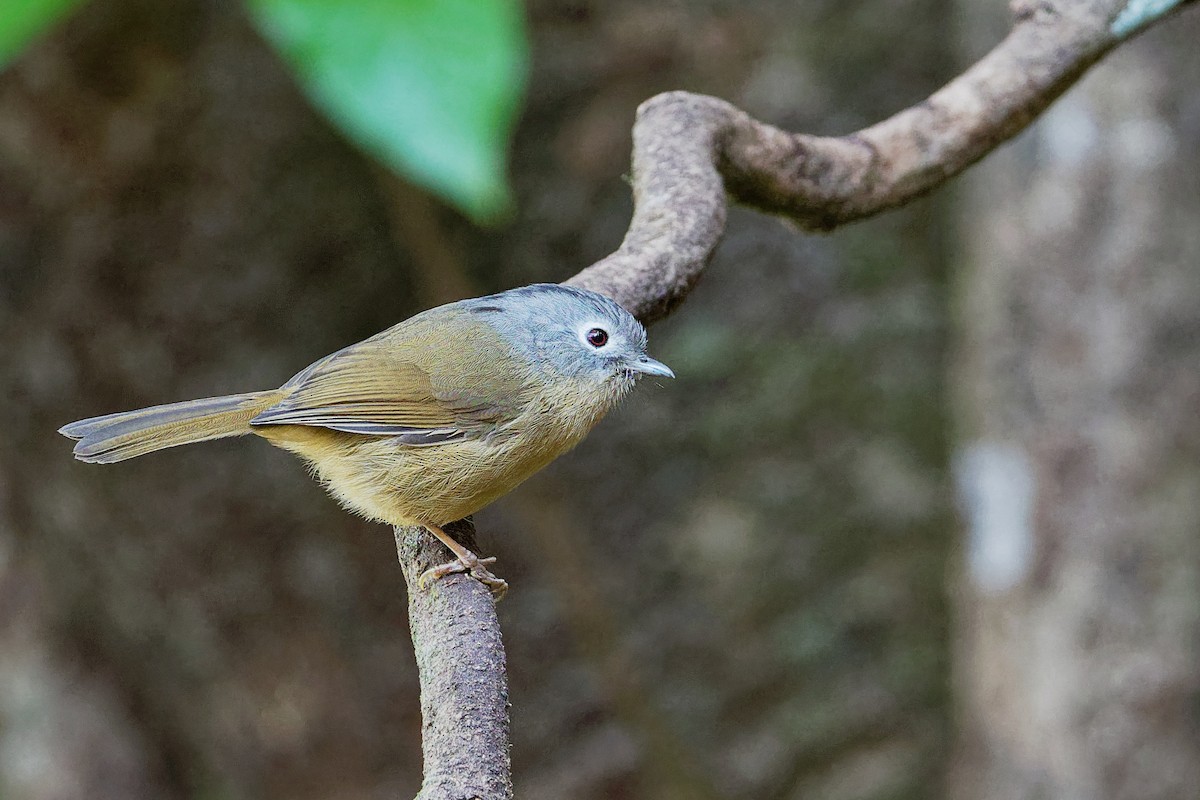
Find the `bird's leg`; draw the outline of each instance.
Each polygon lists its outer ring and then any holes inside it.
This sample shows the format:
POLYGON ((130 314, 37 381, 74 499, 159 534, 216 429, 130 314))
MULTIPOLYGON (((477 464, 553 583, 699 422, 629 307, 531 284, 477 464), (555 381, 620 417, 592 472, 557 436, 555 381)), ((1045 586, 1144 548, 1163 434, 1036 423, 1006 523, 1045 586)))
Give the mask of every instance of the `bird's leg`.
POLYGON ((467 573, 488 587, 496 601, 500 600, 508 590, 507 582, 491 573, 485 566, 496 562, 496 557, 479 558, 472 552, 460 544, 436 525, 425 524, 424 527, 450 549, 457 558, 453 561, 430 568, 420 575, 418 586, 424 589, 429 581, 439 579, 449 574, 460 573, 467 573))

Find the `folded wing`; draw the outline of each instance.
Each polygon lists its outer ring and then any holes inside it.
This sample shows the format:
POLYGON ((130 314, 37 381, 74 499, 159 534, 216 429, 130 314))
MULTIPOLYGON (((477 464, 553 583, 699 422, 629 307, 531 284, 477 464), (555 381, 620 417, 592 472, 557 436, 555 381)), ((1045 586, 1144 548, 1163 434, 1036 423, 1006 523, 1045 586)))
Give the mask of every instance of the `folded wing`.
POLYGON ((432 445, 464 438, 486 437, 517 416, 524 391, 518 370, 495 369, 495 359, 508 354, 467 350, 468 357, 455 359, 451 366, 436 360, 430 352, 403 346, 405 342, 382 336, 346 348, 302 371, 282 388, 290 394, 249 421, 251 425, 294 425, 317 426, 353 434, 394 437, 411 446, 432 445), (493 368, 483 368, 490 359, 493 368))

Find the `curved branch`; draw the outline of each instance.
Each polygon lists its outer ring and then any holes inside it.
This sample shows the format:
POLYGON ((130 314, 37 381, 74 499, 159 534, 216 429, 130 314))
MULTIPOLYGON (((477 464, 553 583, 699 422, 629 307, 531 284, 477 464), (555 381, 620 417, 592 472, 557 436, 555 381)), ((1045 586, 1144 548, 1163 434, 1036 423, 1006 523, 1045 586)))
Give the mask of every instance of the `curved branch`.
MULTIPOLYGON (((634 216, 620 249, 566 281, 611 296, 646 323, 665 316, 687 295, 710 259, 724 230, 728 195, 738 202, 792 219, 807 230, 826 230, 894 208, 932 191, 1020 131, 1110 49, 1190 0, 1013 0, 1015 24, 1009 36, 981 60, 928 99, 866 129, 838 138, 788 133, 755 120, 731 104, 711 97, 675 91, 652 98, 639 108, 633 134, 634 216)), ((427 591, 416 588, 417 576, 450 555, 422 529, 396 529, 397 545, 410 591, 410 619, 421 677, 426 778, 418 800, 510 799, 507 694, 502 643, 491 596, 481 584, 464 576, 449 576, 427 591)), ((473 532, 468 523, 454 531, 470 549, 473 532)))
POLYGON ((725 100, 674 91, 651 98, 639 108, 634 129, 633 170, 634 216, 620 249, 566 282, 610 295, 646 323, 665 316, 681 301, 702 273, 723 234, 727 194, 740 203, 790 218, 805 229, 826 231, 904 204, 938 187, 1024 128, 1110 49, 1174 10, 1192 2, 1170 0, 1014 0, 1016 22, 1010 34, 985 57, 926 100, 868 128, 840 137, 822 137, 786 132, 757 121, 725 100))
MULTIPOLYGON (((424 781, 416 800, 510 800, 513 796, 509 751, 508 693, 504 649, 492 594, 482 583, 464 574, 449 575, 421 589, 417 583, 424 570, 453 558, 446 548, 423 528, 395 528, 398 555, 408 587, 410 628, 419 672, 423 726, 424 781)), ((466 519, 444 529, 469 548, 474 550, 474 526, 466 519)))

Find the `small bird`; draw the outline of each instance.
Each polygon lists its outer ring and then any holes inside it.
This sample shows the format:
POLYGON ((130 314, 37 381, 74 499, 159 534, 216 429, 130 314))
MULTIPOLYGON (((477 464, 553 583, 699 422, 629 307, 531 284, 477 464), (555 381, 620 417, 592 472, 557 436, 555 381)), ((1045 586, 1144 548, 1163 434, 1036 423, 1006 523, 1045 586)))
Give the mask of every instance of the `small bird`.
POLYGON ((441 526, 472 514, 503 495, 578 443, 642 375, 675 377, 670 368, 646 355, 646 334, 641 324, 614 301, 597 293, 557 284, 537 284, 483 297, 459 301, 424 311, 374 336, 316 361, 276 389, 181 402, 80 420, 61 427, 61 434, 75 440, 74 457, 87 463, 113 463, 174 446, 252 433, 302 457, 333 496, 348 510, 393 526, 424 526, 453 552, 457 560, 427 570, 420 583, 455 572, 468 572, 500 596, 508 585, 485 568, 496 559, 480 559, 444 532, 441 526))

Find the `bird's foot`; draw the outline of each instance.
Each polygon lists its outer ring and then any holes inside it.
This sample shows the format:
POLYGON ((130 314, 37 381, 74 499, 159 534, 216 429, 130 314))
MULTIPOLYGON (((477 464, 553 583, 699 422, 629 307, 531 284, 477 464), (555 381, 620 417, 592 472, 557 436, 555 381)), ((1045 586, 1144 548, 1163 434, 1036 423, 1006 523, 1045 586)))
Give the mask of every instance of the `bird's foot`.
POLYGON ((455 560, 428 569, 418 578, 418 586, 423 590, 427 589, 430 582, 444 577, 450 574, 465 573, 484 584, 490 591, 495 601, 499 601, 508 591, 508 583, 491 572, 485 567, 496 562, 496 557, 480 558, 470 551, 464 548, 455 560))

